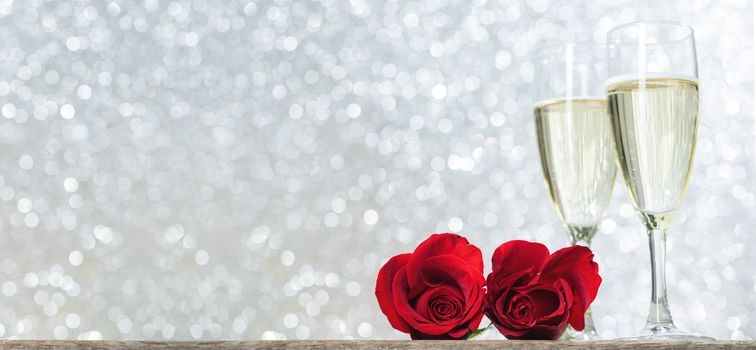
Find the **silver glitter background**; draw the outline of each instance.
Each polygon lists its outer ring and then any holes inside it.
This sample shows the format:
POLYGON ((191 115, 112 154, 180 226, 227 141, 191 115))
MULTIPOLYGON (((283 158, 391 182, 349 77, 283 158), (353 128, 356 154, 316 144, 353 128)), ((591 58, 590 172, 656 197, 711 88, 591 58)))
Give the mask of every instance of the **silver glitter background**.
MULTIPOLYGON (((752 3, 746 0, 643 1, 451 0, 391 1, 374 0, 252 1, 86 1, 0 0, 0 337, 72 339, 219 339, 408 338, 390 328, 372 296, 377 269, 390 256, 411 250, 432 231, 460 231, 483 250, 488 270, 491 251, 509 238, 539 240, 554 249, 567 244, 542 185, 531 115, 533 69, 530 54, 542 40, 586 39, 602 42, 611 26, 648 17, 678 20, 694 25, 698 45, 702 99, 699 142, 690 190, 671 232, 669 278, 672 309, 679 326, 723 339, 750 339, 756 336, 756 240, 754 200, 754 161, 752 3)), ((594 309, 598 329, 607 338, 630 335, 641 328, 647 311, 650 280, 645 236, 619 182, 609 214, 594 242, 604 282, 594 309)))

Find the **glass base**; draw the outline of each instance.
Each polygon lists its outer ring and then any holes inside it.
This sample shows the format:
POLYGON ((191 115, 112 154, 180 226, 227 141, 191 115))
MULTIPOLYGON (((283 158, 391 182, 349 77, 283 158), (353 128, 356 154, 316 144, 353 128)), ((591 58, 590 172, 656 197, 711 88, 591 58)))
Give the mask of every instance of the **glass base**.
POLYGON ((710 337, 705 336, 678 329, 673 324, 669 325, 659 325, 647 324, 639 335, 632 337, 619 339, 619 340, 630 341, 646 341, 650 340, 659 341, 715 341, 715 339, 710 337))
POLYGON ((568 327, 567 331, 566 331, 564 336, 564 340, 586 341, 597 340, 601 339, 595 329, 584 329, 584 331, 575 331, 572 327, 568 327))

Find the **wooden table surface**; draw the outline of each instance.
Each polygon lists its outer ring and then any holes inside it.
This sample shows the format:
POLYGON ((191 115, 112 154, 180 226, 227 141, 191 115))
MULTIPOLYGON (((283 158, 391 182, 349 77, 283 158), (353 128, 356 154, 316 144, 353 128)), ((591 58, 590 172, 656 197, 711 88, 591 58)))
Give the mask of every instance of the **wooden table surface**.
POLYGON ((441 350, 462 349, 497 350, 518 349, 526 350, 575 349, 738 349, 756 349, 756 341, 680 342, 639 342, 605 341, 588 342, 580 341, 488 341, 484 340, 466 341, 360 341, 325 340, 317 341, 162 341, 51 341, 29 340, 0 340, 0 349, 11 349, 26 350, 33 349, 108 350, 133 349, 196 349, 200 350, 209 349, 230 350, 253 349, 265 350, 310 349, 354 349, 377 350, 412 349, 437 349, 441 350))

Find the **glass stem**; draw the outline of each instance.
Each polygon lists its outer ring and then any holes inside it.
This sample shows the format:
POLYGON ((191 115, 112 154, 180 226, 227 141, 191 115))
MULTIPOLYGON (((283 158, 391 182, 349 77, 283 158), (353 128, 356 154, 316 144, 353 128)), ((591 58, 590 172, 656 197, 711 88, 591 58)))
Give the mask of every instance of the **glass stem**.
POLYGON ((591 243, 590 241, 573 239, 571 241, 572 246, 573 245, 578 245, 588 247, 590 248, 591 243))
POLYGON ((651 302, 648 315, 646 328, 674 328, 672 317, 669 309, 666 285, 666 229, 654 228, 648 231, 652 276, 652 287, 651 302))
MULTIPOLYGON (((578 245, 587 247, 591 247, 591 241, 597 230, 597 224, 596 226, 580 227, 568 226, 568 230, 570 234, 572 245, 578 245)), ((579 332, 573 330, 570 326, 568 334, 570 339, 595 340, 600 339, 594 324, 591 310, 590 308, 586 310, 585 317, 585 326, 583 330, 579 332)))
MULTIPOLYGON (((597 332, 595 328, 590 308, 587 308, 585 315, 585 327, 582 332, 590 339, 594 339, 597 338, 597 332)), ((590 248, 592 236, 595 234, 596 228, 594 227, 590 235, 586 236, 572 236, 572 245, 579 245, 584 246, 590 248)))
POLYGON ((597 231, 598 225, 588 226, 584 226, 564 225, 570 235, 571 245, 579 245, 583 246, 590 247, 592 239, 597 231))
POLYGON ((593 321, 592 313, 590 308, 589 307, 586 311, 585 318, 585 326, 583 330, 583 332, 587 334, 590 338, 594 340, 598 339, 598 335, 593 321))

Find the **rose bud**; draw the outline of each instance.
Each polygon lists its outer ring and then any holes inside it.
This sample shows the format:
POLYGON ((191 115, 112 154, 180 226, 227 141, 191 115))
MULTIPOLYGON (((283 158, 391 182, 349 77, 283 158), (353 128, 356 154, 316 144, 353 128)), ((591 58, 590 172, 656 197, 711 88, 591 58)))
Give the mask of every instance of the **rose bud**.
POLYGON ((459 235, 447 233, 432 235, 418 246, 413 253, 402 254, 392 257, 381 269, 377 278, 375 293, 380 307, 392 326, 399 331, 410 334, 412 339, 463 339, 478 328, 483 316, 485 297, 485 280, 483 276, 483 263, 481 251, 459 235))
POLYGON ((550 255, 548 249, 542 244, 516 240, 505 243, 496 249, 493 256, 493 271, 487 277, 487 293, 488 305, 486 313, 500 332, 509 339, 530 339, 553 340, 558 339, 570 324, 576 330, 584 329, 584 314, 596 296, 601 279, 598 273, 598 266, 593 260, 593 253, 588 247, 574 246, 561 249, 550 255))

